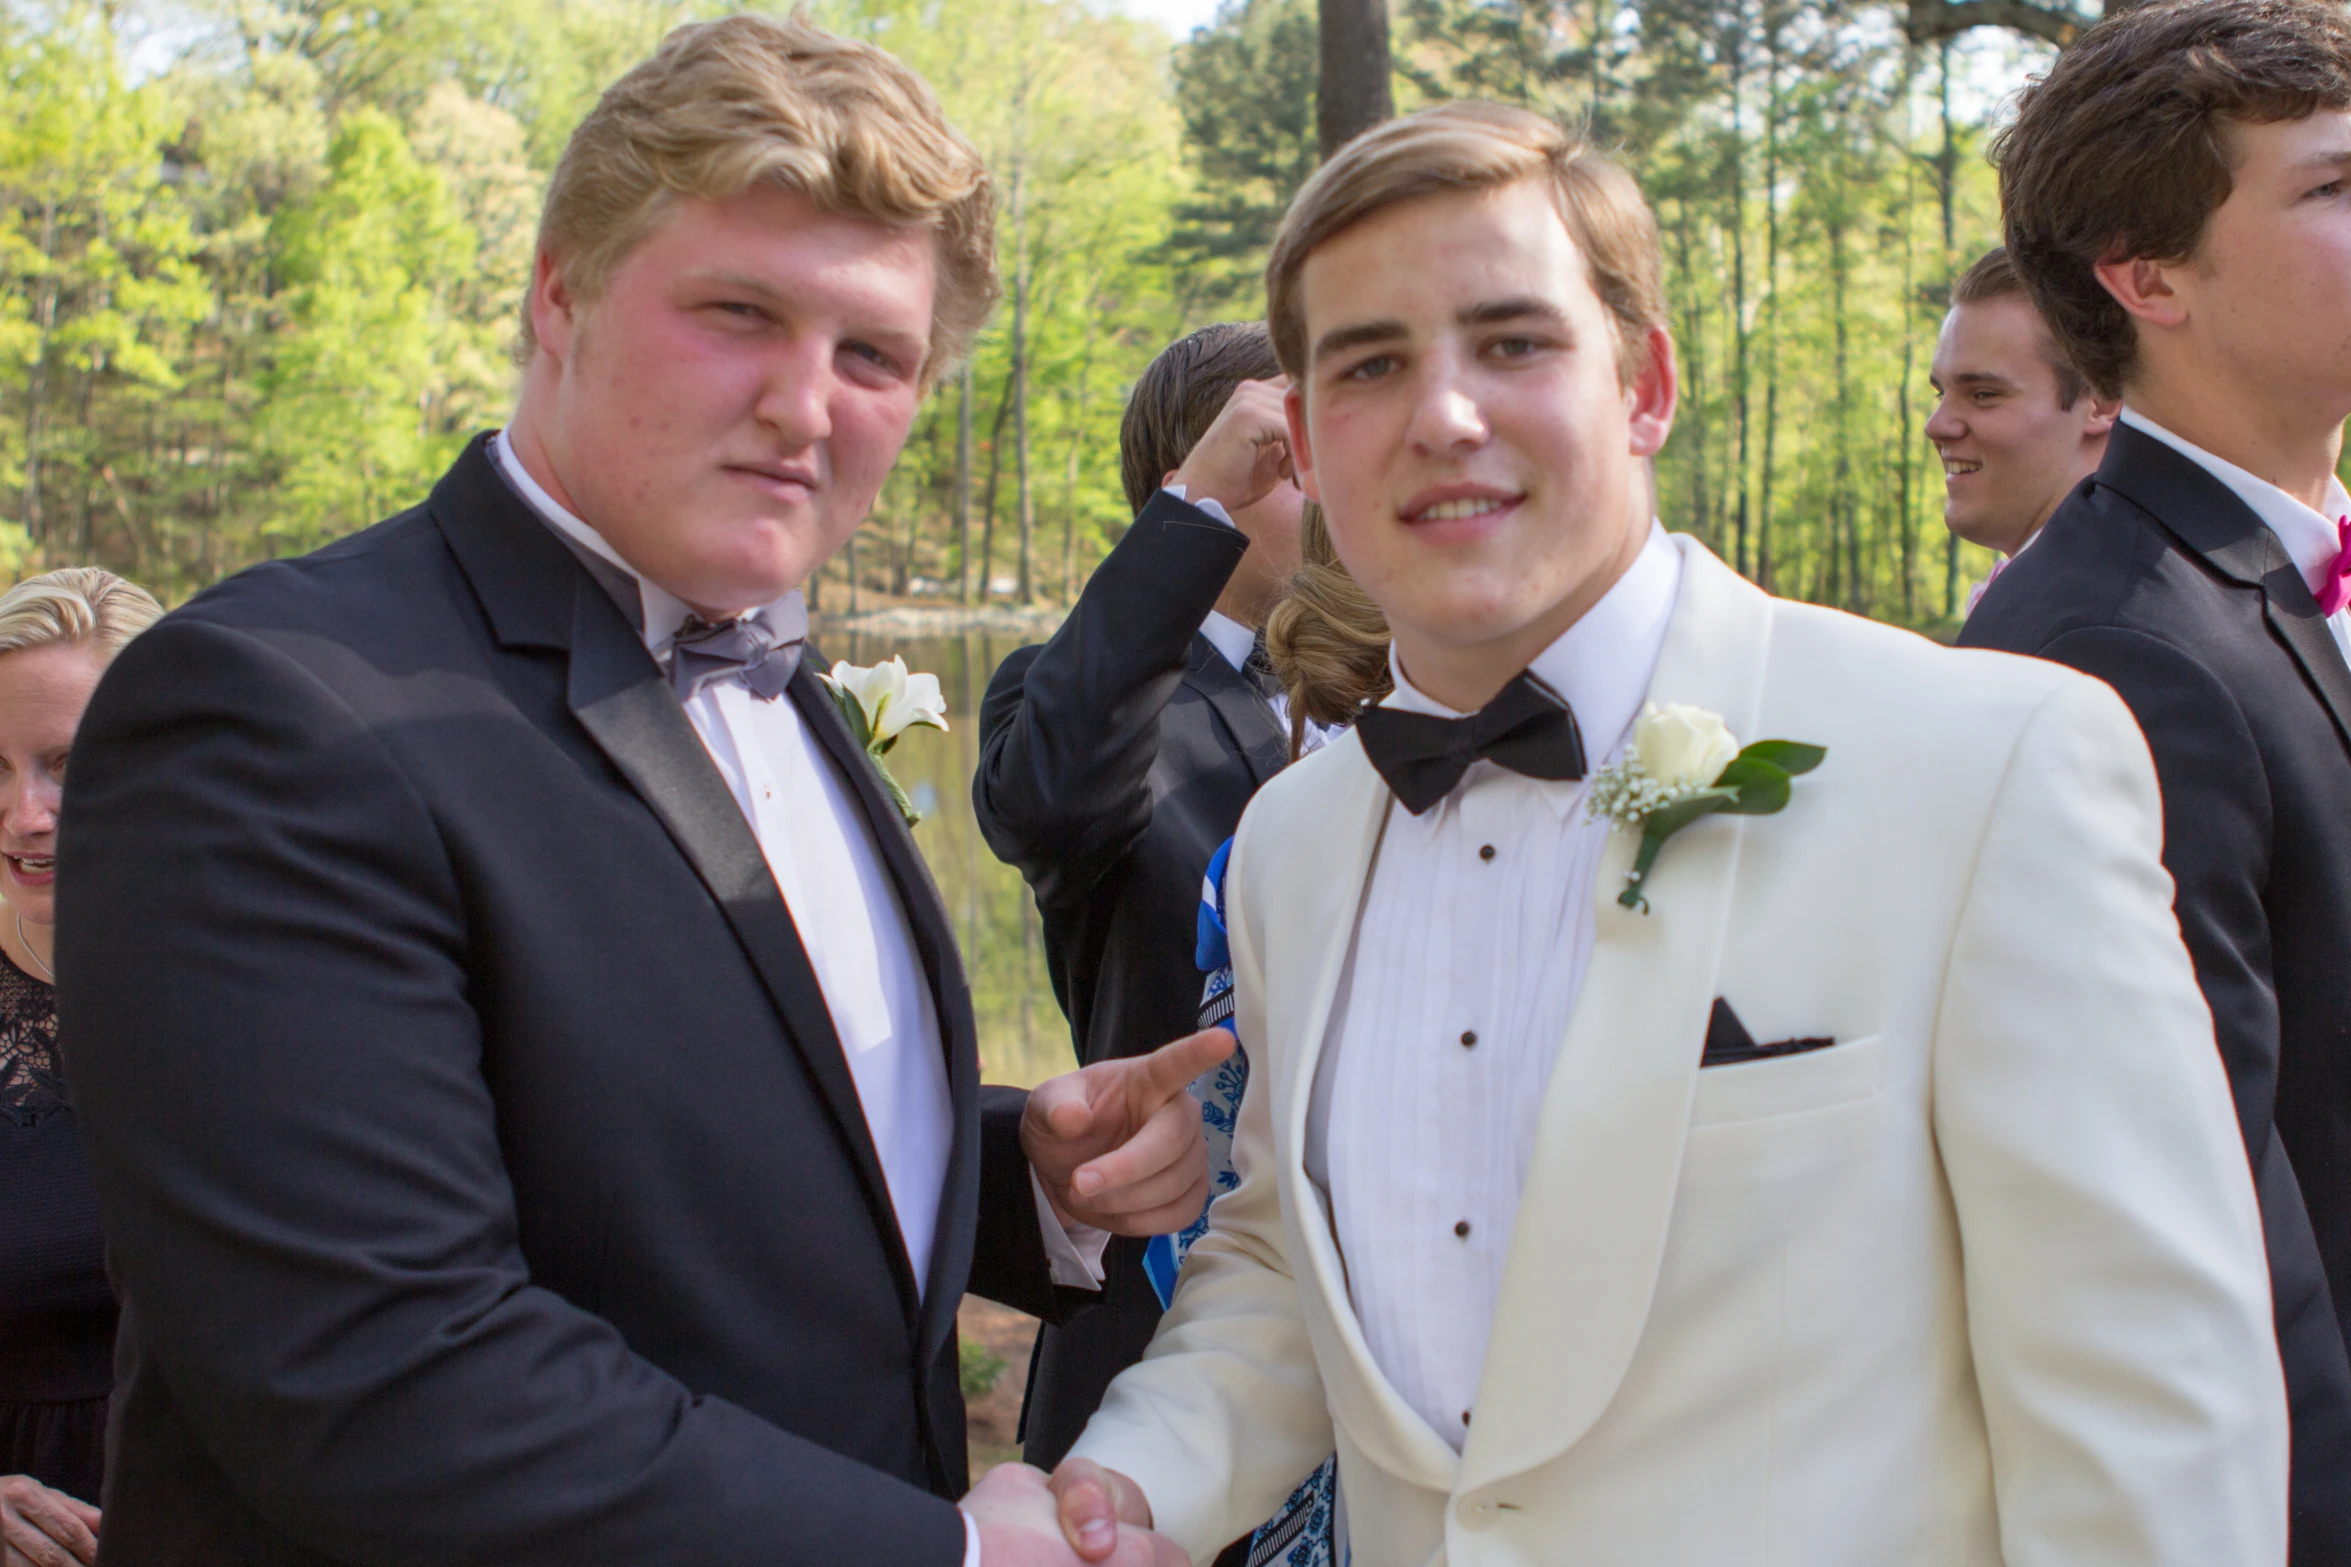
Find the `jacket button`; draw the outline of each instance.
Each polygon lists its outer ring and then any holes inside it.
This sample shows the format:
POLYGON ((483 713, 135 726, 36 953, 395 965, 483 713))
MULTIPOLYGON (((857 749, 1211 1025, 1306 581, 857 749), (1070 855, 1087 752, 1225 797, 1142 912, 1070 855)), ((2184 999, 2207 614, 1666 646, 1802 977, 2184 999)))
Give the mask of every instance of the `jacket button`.
POLYGON ((1456 1512, 1464 1527, 1473 1530, 1482 1530, 1491 1525, 1497 1515, 1496 1503, 1489 1497, 1480 1495, 1462 1499, 1456 1512))

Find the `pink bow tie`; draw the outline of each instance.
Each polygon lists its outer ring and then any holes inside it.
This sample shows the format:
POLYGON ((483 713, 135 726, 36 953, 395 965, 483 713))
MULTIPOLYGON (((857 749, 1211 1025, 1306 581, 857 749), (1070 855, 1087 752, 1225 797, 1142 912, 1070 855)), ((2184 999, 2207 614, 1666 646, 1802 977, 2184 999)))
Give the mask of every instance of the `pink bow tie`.
POLYGON ((2335 559, 2326 569, 2326 575, 2319 588, 2317 596, 2322 613, 2330 618, 2342 611, 2351 600, 2351 514, 2338 519, 2340 551, 2335 559))

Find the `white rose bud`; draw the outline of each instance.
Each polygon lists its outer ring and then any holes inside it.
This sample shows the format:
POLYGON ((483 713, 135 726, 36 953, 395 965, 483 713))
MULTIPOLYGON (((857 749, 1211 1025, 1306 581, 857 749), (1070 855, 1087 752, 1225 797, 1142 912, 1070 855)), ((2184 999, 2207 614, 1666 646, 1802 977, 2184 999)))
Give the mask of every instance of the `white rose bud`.
POLYGON ((1694 706, 1670 703, 1661 708, 1649 703, 1635 724, 1632 741, 1645 774, 1666 787, 1709 788, 1740 751, 1740 745, 1717 714, 1694 706))

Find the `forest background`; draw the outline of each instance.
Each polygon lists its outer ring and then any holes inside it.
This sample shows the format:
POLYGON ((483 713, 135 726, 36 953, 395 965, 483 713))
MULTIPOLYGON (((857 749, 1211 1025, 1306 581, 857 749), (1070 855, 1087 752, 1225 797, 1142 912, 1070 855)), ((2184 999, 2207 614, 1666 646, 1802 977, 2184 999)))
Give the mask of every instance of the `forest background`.
MULTIPOLYGON (((510 354, 546 172, 599 90, 678 22, 729 7, 653 0, 0 0, 0 574, 95 560, 177 599, 253 561, 312 548, 418 500, 471 433, 503 419, 515 376, 510 354)), ((1996 191, 1981 149, 1989 127, 2052 46, 1997 27, 1916 43, 1888 0, 1398 0, 1390 36, 1396 106, 1471 94, 1516 100, 1589 126, 1638 175, 1660 213, 1684 377, 1682 414, 1658 471, 1660 512, 1774 590, 1933 630, 1990 560, 1940 528, 1940 469, 1920 430, 1932 404, 1925 374, 1951 277, 1997 238, 1996 191)), ((927 76, 998 178, 1004 299, 970 363, 932 395, 866 529, 818 584, 823 611, 886 593, 957 602, 1066 603, 1127 524, 1116 459, 1117 424, 1131 383, 1158 349, 1193 325, 1262 312, 1259 267, 1283 205, 1316 162, 1316 0, 1233 0, 1185 41, 1102 0, 816 0, 817 20, 890 47, 927 76)))

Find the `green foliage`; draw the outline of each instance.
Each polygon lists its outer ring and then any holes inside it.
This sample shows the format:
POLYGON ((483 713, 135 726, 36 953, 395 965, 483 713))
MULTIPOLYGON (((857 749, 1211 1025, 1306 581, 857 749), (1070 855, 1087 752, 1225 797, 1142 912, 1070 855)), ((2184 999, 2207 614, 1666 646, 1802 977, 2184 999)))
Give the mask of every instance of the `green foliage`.
POLYGON ((992 1391, 1008 1368, 1006 1360, 975 1340, 962 1338, 959 1342, 959 1377, 962 1393, 967 1398, 983 1397, 992 1391))
MULTIPOLYGON (((715 0, 208 0, 171 9, 0 0, 0 361, 0 571, 94 558, 177 598, 256 558, 315 545, 415 501, 468 434, 502 419, 514 382, 510 357, 546 172, 596 93, 678 21, 715 11, 715 0), (125 43, 167 17, 183 47, 129 75, 125 43)), ((1923 381, 1945 282, 1995 235, 1992 183, 1967 113, 1943 114, 1940 55, 1903 46, 1883 7, 1826 0, 1402 0, 1396 37, 1399 104, 1475 91, 1587 122, 1636 169, 1660 214, 1683 380, 1680 424, 1656 466, 1660 511, 1776 590, 1924 625, 1946 617, 1985 557, 1945 550, 1923 381)), ((942 379, 862 535, 816 589, 827 610, 876 588, 1032 599, 1068 597, 1125 528, 1115 442, 1127 388, 1167 341, 1207 319, 1258 314, 1261 263, 1285 204, 1314 166, 1315 8, 1311 0, 1234 0, 1186 43, 1085 0, 818 0, 819 21, 882 42, 924 73, 995 172, 1005 299, 962 374, 942 379)))
POLYGON ((1187 153, 1198 178, 1195 192, 1175 207, 1175 225, 1162 252, 1182 277, 1186 298, 1244 316, 1262 312, 1261 266, 1288 202, 1316 165, 1317 14, 1313 0, 1228 0, 1213 28, 1204 29, 1177 51, 1174 69, 1187 153))

